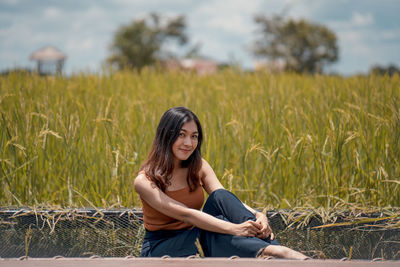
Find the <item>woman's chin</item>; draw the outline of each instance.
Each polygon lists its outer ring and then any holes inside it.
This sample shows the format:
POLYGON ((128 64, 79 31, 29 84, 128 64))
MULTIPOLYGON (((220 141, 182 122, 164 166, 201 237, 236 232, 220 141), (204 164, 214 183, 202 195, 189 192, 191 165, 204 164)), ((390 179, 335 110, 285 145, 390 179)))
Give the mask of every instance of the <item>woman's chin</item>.
POLYGON ((182 155, 177 158, 181 161, 185 161, 189 158, 191 154, 187 155, 182 155))
POLYGON ((182 161, 186 161, 189 157, 189 156, 185 157, 181 157, 180 160, 182 161))

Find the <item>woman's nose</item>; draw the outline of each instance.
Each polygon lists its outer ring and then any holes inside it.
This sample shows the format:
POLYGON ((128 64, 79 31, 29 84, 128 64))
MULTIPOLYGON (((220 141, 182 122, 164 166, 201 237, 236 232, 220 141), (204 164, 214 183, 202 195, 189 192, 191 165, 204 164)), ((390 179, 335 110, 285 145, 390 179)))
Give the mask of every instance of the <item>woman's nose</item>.
POLYGON ((184 145, 186 145, 190 146, 192 144, 191 141, 190 137, 186 137, 185 139, 184 137, 184 145))

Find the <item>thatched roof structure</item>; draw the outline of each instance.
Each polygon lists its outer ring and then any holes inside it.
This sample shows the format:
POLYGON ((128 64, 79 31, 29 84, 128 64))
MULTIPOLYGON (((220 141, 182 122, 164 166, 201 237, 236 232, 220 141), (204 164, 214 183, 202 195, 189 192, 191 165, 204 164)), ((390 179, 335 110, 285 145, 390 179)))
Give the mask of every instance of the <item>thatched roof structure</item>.
POLYGON ((31 59, 29 60, 46 61, 55 61, 64 60, 66 59, 66 55, 56 48, 52 46, 46 46, 32 53, 29 58, 31 59))
POLYGON ((64 62, 67 56, 55 47, 51 46, 46 46, 32 53, 29 58, 31 60, 35 60, 37 63, 37 69, 38 73, 42 75, 55 74, 61 74, 64 62))

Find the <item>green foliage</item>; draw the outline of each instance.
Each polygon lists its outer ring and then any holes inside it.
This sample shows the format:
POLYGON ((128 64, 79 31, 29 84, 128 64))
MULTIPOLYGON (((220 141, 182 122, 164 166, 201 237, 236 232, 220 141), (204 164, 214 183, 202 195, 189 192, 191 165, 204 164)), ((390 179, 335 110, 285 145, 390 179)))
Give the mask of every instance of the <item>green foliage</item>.
POLYGON ((254 43, 253 53, 256 56, 268 57, 273 60, 280 59, 284 61, 286 70, 293 71, 301 73, 306 72, 311 73, 322 72, 325 64, 335 62, 338 58, 338 52, 337 39, 334 33, 325 26, 312 23, 303 19, 298 21, 291 19, 286 20, 280 16, 274 16, 270 18, 265 16, 260 15, 255 17, 255 21, 261 29, 262 37, 254 43))
POLYGON ((69 77, 40 77, 35 75, 15 73, 0 78, 0 206, 24 206, 57 205, 65 207, 99 206, 104 207, 139 206, 140 202, 133 188, 133 180, 150 149, 160 117, 169 107, 182 105, 194 110, 202 123, 205 135, 202 151, 225 187, 231 190, 252 207, 293 208, 297 206, 324 207, 352 204, 363 207, 400 207, 400 165, 400 79, 399 75, 389 76, 352 77, 306 76, 292 74, 270 75, 259 73, 242 73, 228 70, 211 76, 200 76, 184 73, 159 73, 145 69, 140 73, 128 71, 102 75, 80 75, 69 77))
POLYGON ((376 65, 372 66, 370 70, 370 74, 375 75, 386 75, 392 76, 396 74, 400 75, 400 70, 396 65, 392 64, 386 67, 384 66, 376 65))
POLYGON ((111 48, 111 54, 107 60, 109 64, 118 68, 119 69, 129 68, 130 69, 141 69, 145 66, 151 65, 161 59, 163 45, 170 39, 178 41, 181 46, 187 42, 187 37, 184 32, 186 25, 184 16, 179 16, 169 19, 164 19, 154 12, 146 18, 133 21, 130 25, 124 25, 119 28, 116 33, 111 48))

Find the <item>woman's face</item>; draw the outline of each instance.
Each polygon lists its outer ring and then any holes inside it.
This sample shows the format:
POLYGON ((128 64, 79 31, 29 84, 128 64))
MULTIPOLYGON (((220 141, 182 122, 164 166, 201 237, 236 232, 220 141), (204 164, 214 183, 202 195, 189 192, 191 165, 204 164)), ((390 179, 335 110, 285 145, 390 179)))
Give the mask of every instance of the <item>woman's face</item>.
POLYGON ((187 160, 196 148, 198 144, 198 129, 196 124, 192 119, 191 121, 184 123, 181 129, 178 137, 172 146, 172 152, 174 156, 175 161, 179 161, 187 160))

